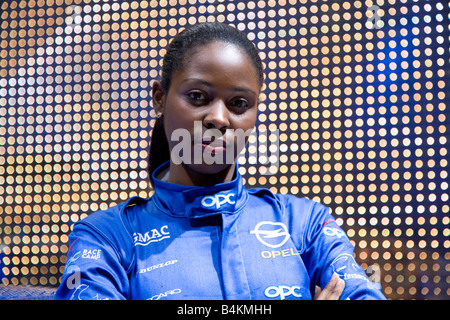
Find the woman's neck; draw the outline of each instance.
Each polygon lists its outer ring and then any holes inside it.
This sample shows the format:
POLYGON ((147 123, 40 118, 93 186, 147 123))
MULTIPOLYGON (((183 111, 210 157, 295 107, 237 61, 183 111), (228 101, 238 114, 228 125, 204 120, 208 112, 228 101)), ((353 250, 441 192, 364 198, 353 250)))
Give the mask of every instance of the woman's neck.
POLYGON ((183 185, 198 186, 208 186, 231 181, 234 177, 235 169, 235 164, 229 165, 222 170, 218 172, 205 173, 196 171, 183 164, 177 165, 172 162, 170 164, 168 177, 167 182, 177 184, 183 185))

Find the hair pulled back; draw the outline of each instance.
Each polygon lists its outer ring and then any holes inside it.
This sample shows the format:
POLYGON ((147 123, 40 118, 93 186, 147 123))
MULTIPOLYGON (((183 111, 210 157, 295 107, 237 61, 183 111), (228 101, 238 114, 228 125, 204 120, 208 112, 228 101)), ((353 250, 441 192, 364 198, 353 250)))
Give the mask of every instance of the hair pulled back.
MULTIPOLYGON (((234 45, 246 53, 252 62, 261 87, 264 79, 263 66, 257 50, 252 42, 248 39, 246 35, 233 27, 222 23, 212 22, 194 24, 188 27, 178 34, 170 43, 166 50, 162 65, 161 74, 161 85, 165 93, 168 94, 173 73, 177 70, 182 70, 189 58, 194 54, 195 50, 214 42, 222 42, 234 45)), ((151 139, 148 165, 148 170, 150 181, 153 185, 153 179, 152 174, 160 165, 170 160, 170 152, 167 138, 165 134, 164 125, 164 116, 157 118, 154 125, 151 139)))

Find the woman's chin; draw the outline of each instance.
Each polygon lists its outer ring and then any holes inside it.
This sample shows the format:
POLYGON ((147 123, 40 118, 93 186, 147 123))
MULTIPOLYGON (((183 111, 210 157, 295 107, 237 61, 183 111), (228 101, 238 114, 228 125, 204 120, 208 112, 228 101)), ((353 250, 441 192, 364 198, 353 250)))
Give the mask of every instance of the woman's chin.
POLYGON ((208 163, 204 162, 200 164, 185 164, 183 165, 189 169, 189 170, 198 174, 208 175, 212 175, 222 173, 226 170, 227 171, 229 170, 232 165, 234 171, 234 162, 233 164, 223 163, 208 163))

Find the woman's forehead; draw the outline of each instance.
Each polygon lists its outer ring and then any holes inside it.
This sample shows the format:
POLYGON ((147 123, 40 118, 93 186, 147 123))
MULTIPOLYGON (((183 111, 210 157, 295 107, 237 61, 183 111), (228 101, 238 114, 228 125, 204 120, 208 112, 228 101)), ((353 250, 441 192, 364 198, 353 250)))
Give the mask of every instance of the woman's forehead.
POLYGON ((177 71, 178 75, 185 77, 192 77, 202 79, 202 77, 207 77, 211 80, 220 77, 233 79, 239 82, 246 82, 247 86, 251 85, 255 91, 259 91, 259 80, 255 69, 250 58, 247 54, 236 45, 224 42, 214 42, 195 49, 195 51, 188 54, 188 58, 183 64, 182 69, 177 71))

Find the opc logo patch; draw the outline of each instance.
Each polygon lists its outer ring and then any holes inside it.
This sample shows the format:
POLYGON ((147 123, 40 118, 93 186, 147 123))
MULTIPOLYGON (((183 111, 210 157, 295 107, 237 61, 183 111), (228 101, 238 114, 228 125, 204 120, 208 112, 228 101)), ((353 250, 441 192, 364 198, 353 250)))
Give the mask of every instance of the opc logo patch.
POLYGON ((301 287, 299 286, 291 286, 279 285, 277 286, 271 286, 267 288, 266 289, 264 293, 266 297, 271 298, 275 298, 280 297, 280 300, 284 300, 286 297, 291 295, 298 298, 302 296, 301 291, 301 287))
POLYGON ((230 193, 228 194, 217 194, 212 196, 208 196, 204 197, 201 201, 202 206, 206 208, 209 208, 214 206, 217 210, 218 209, 224 204, 229 204, 231 205, 236 203, 235 199, 235 195, 234 193, 230 193))
POLYGON ((280 222, 261 221, 256 225, 254 230, 250 231, 250 233, 255 235, 258 240, 267 247, 276 248, 280 247, 287 242, 290 237, 286 225, 280 222))
POLYGON ((345 232, 338 227, 338 225, 334 219, 330 219, 325 222, 322 227, 323 229, 324 234, 330 237, 335 237, 339 238, 344 237, 346 236, 345 232), (335 227, 331 227, 332 224, 329 223, 334 223, 335 227), (325 225, 329 224, 331 225, 327 226, 325 225))

